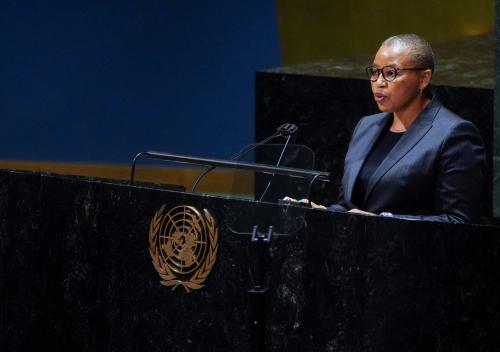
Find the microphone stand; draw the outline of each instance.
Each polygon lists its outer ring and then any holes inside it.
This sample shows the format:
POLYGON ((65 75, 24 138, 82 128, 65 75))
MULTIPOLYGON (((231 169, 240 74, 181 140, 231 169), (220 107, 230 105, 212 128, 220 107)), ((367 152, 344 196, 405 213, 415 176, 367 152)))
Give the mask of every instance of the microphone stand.
MULTIPOLYGON (((293 124, 286 123, 279 126, 274 134, 255 144, 250 145, 246 147, 239 152, 228 160, 235 160, 246 154, 251 151, 264 144, 275 138, 282 136, 288 136, 287 145, 291 135, 297 131, 298 127, 293 124)), ((195 192, 198 185, 203 179, 206 175, 216 168, 216 166, 209 166, 204 172, 199 175, 193 184, 191 192, 195 192)))
MULTIPOLYGON (((279 166, 284 155, 286 149, 291 139, 292 135, 290 134, 287 139, 285 144, 279 157, 277 162, 276 166, 279 166)), ((259 199, 259 201, 262 201, 265 195, 266 195, 269 188, 275 175, 273 173, 265 188, 259 199)))
MULTIPOLYGON (((266 143, 271 140, 280 136, 282 134, 281 133, 278 128, 278 131, 272 135, 257 143, 246 147, 236 154, 232 156, 229 160, 235 160, 261 145, 266 143)), ((195 192, 196 189, 198 185, 207 174, 216 168, 216 166, 209 166, 204 172, 199 175, 193 184, 191 191, 191 192, 195 192)))

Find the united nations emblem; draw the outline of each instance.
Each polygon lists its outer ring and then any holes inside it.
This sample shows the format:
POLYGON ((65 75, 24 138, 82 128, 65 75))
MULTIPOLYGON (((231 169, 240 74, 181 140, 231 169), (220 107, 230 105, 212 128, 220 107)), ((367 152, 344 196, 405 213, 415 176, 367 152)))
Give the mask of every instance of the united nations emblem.
POLYGON ((184 205, 175 207, 167 212, 164 204, 155 214, 150 224, 149 239, 149 250, 153 264, 161 278, 160 284, 171 287, 173 291, 181 284, 189 293, 191 289, 199 289, 203 287, 202 283, 206 280, 215 262, 218 248, 218 233, 213 216, 204 208, 203 214, 193 207, 184 205))

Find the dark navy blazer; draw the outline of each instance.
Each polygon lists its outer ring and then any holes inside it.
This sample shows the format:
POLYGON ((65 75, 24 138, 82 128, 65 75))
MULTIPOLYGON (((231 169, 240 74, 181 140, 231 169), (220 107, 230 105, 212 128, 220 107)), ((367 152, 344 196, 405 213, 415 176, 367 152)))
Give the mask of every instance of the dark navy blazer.
POLYGON ((457 222, 473 222, 479 219, 482 190, 484 186, 485 155, 483 142, 475 126, 447 109, 434 97, 381 163, 369 180, 366 195, 362 204, 354 204, 352 200, 353 190, 357 177, 366 158, 383 130, 391 119, 391 113, 380 113, 362 118, 355 128, 345 160, 341 191, 338 203, 328 207, 332 211, 344 211, 355 208, 375 213, 389 212, 400 218, 457 222))

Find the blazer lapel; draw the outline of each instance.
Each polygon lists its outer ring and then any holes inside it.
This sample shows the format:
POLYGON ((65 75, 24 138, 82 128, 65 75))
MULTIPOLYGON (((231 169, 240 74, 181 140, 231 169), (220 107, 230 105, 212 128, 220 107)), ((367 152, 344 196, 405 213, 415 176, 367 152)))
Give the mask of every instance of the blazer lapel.
POLYGON ((381 178, 402 158, 419 142, 432 126, 434 118, 441 107, 441 104, 434 98, 396 144, 382 162, 369 180, 365 197, 363 202, 365 203, 376 185, 381 178))
POLYGON ((391 114, 386 114, 374 127, 366 130, 358 137, 356 137, 360 139, 359 145, 353 157, 354 161, 352 163, 345 187, 345 194, 347 199, 352 199, 352 194, 356 180, 363 164, 370 151, 372 150, 374 144, 383 130, 385 128, 391 114))

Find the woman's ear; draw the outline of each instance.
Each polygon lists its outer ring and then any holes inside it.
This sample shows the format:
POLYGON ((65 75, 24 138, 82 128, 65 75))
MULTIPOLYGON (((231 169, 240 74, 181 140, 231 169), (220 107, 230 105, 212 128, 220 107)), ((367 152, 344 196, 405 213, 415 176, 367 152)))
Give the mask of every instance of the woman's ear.
POLYGON ((427 69, 427 70, 422 71, 420 77, 420 90, 424 90, 430 83, 432 76, 433 73, 431 69, 427 69))

